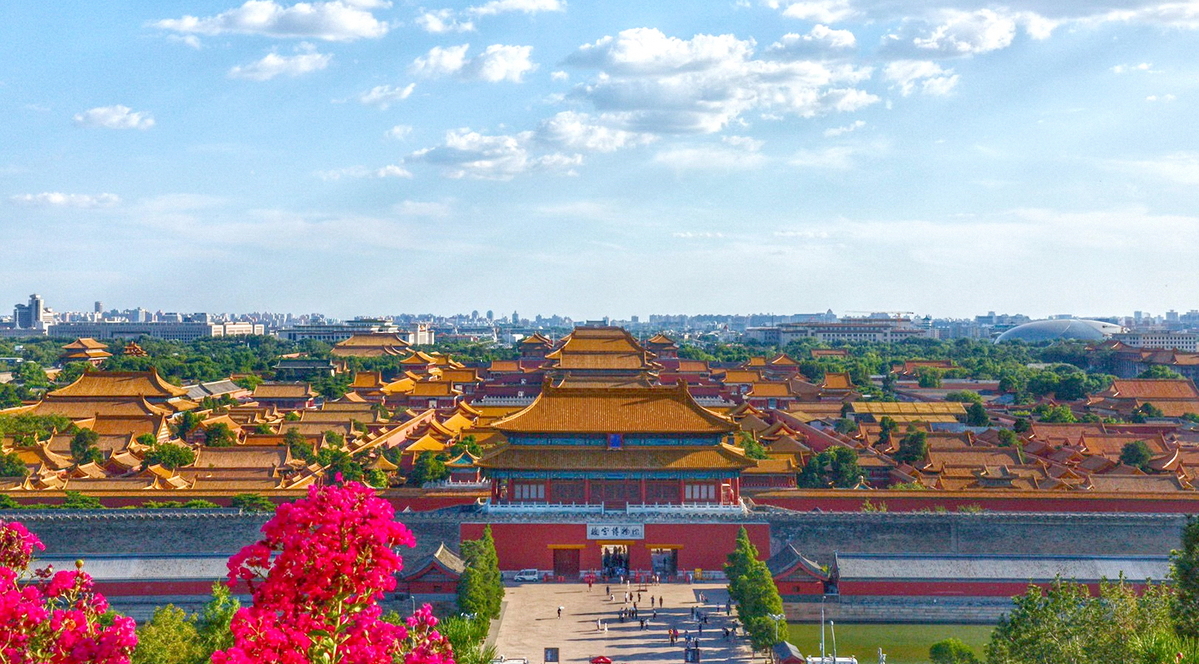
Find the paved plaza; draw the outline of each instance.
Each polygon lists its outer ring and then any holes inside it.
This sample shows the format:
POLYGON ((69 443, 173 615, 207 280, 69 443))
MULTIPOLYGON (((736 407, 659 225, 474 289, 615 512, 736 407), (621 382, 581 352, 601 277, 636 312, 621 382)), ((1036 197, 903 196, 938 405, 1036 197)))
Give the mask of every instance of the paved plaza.
POLYGON ((558 647, 561 662, 588 662, 596 656, 607 656, 615 664, 626 662, 683 662, 683 632, 699 638, 702 662, 750 662, 751 652, 744 637, 725 640, 722 628, 731 627, 735 620, 724 612, 728 593, 723 584, 670 584, 627 587, 636 601, 637 590, 641 588, 641 601, 637 603, 640 618, 650 618, 649 597, 663 598, 663 606, 657 609, 657 618, 648 620, 645 631, 635 619, 618 620, 618 610, 633 607, 623 601, 627 586, 597 583, 589 590, 586 584, 532 584, 509 585, 506 591, 505 606, 495 639, 498 654, 510 659, 526 657, 531 664, 542 664, 544 647, 558 647), (708 622, 701 627, 692 617, 694 607, 708 614, 708 622), (679 642, 672 647, 668 633, 670 627, 679 630, 679 642), (607 630, 597 630, 597 620, 606 623, 607 630), (605 589, 610 587, 615 600, 610 602, 605 589), (557 607, 564 607, 561 618, 557 617, 557 607), (701 592, 707 602, 700 602, 701 592))

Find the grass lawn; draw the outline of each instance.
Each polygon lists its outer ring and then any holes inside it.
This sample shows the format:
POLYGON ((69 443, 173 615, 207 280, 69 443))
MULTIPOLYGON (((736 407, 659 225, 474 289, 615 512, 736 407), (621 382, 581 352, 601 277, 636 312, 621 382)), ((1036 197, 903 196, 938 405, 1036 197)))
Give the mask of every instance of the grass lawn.
MULTIPOLYGON (((994 627, 987 625, 910 624, 837 624, 836 629, 838 656, 856 656, 861 664, 872 664, 877 661, 878 648, 882 647, 887 657, 887 664, 927 664, 929 646, 943 638, 956 637, 972 647, 981 658, 984 646, 994 627)), ((790 623, 789 628, 789 640, 797 646, 803 655, 819 655, 820 637, 820 624, 790 623)), ((832 640, 826 626, 826 648, 831 656, 832 640)))

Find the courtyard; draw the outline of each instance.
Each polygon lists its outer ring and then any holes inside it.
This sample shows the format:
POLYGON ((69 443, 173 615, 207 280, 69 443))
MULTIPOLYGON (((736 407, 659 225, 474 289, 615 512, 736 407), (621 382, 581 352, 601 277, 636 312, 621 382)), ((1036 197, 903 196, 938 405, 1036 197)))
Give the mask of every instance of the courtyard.
POLYGON ((542 663, 545 647, 559 647, 560 662, 587 662, 598 656, 608 657, 615 664, 626 662, 682 662, 684 658, 683 633, 698 639, 702 661, 750 662, 751 654, 745 638, 724 638, 724 629, 734 626, 734 618, 724 613, 728 594, 723 584, 669 584, 640 586, 596 583, 590 590, 585 583, 529 583, 509 586, 506 590, 505 604, 494 640, 498 654, 508 659, 526 658, 530 663, 542 663), (618 611, 631 608, 637 601, 638 619, 619 620, 618 611), (701 627, 693 617, 694 608, 708 615, 708 622, 701 627), (655 608, 662 597, 656 619, 651 618, 650 595, 654 598, 655 608), (673 628, 679 631, 678 644, 671 645, 668 631, 673 628), (639 618, 648 618, 645 631, 641 629, 639 618), (625 592, 631 592, 633 601, 624 603, 625 592), (597 621, 607 626, 597 629, 597 621), (558 607, 562 607, 562 616, 558 617, 558 607), (610 602, 607 588, 613 594, 610 602), (641 601, 636 600, 640 589, 641 601))

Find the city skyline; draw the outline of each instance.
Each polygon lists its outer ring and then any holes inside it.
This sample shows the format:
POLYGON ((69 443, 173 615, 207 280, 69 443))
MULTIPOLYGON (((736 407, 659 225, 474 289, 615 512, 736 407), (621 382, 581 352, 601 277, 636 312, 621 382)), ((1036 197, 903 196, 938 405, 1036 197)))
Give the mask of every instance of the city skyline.
POLYGON ((768 311, 781 302, 798 311, 902 309, 963 318, 992 310, 1035 314, 1182 309, 1199 298, 1199 149, 1193 129, 1199 68, 1194 62, 1199 14, 1196 4, 1130 0, 1095 3, 930 2, 904 8, 875 0, 745 0, 678 9, 657 4, 505 0, 426 4, 364 0, 321 2, 197 0, 172 6, 8 3, 0 10, 0 145, 0 225, 8 241, 0 251, 0 280, 15 294, 42 293, 62 309, 88 310, 95 298, 165 310, 322 311, 343 319, 366 311, 473 309, 488 301, 498 311, 570 311, 582 319, 656 311, 768 311))

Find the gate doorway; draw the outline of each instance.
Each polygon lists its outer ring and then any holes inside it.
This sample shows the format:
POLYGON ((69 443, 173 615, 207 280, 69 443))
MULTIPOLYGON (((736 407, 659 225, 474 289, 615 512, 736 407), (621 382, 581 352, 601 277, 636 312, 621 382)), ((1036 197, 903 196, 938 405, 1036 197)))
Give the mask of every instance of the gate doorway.
POLYGON ((580 549, 553 549, 553 572, 555 577, 562 577, 569 581, 577 580, 580 570, 580 549))
POLYGON ((670 577, 676 575, 678 567, 677 549, 654 548, 650 550, 653 573, 662 577, 670 577))
POLYGON ((629 570, 628 546, 621 544, 606 544, 601 547, 602 557, 602 564, 605 576, 609 578, 614 578, 627 577, 629 570))

